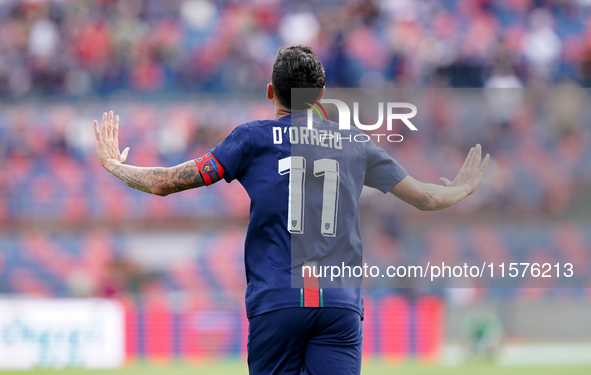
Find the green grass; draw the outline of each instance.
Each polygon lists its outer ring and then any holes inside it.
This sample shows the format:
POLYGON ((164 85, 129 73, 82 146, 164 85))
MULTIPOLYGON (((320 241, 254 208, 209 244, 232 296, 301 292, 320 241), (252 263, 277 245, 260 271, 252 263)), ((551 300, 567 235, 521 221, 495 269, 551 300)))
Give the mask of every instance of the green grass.
MULTIPOLYGON (((583 375, 591 374, 591 366, 573 367, 498 367, 491 365, 474 365, 459 367, 445 367, 407 364, 401 365, 394 365, 376 361, 364 362, 362 375, 383 375, 387 374, 406 375, 524 375, 583 375)), ((51 374, 68 375, 80 374, 85 375, 202 375, 232 375, 247 374, 247 368, 244 360, 220 360, 194 365, 182 364, 162 366, 147 364, 138 364, 129 366, 119 370, 82 370, 78 369, 62 370, 7 371, 0 371, 1 375, 47 375, 51 374)))

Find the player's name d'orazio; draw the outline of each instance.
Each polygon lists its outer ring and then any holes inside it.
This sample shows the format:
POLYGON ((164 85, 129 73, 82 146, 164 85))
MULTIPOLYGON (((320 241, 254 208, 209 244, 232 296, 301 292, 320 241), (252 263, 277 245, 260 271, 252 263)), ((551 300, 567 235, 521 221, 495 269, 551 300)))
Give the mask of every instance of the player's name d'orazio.
POLYGON ((351 134, 351 133, 345 135, 337 131, 322 129, 309 128, 302 126, 292 126, 288 127, 273 127, 273 144, 281 144, 286 141, 292 144, 310 145, 338 149, 342 149, 344 142, 359 142, 363 143, 368 142, 373 139, 374 143, 383 141, 392 142, 400 142, 405 138, 400 134, 373 134, 369 135, 364 133, 351 134))

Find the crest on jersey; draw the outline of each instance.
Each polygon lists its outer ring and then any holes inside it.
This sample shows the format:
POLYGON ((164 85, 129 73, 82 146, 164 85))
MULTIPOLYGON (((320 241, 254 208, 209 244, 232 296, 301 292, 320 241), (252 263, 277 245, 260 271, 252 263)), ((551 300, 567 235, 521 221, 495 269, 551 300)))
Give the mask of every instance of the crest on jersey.
MULTIPOLYGON (((220 180, 220 177, 218 173, 218 166, 216 160, 213 158, 211 158, 205 162, 202 167, 202 171, 207 174, 208 174, 212 181, 212 183, 220 180)), ((210 155, 210 153, 207 154, 210 155)))
POLYGON ((292 227, 296 227, 297 223, 297 220, 292 220, 291 223, 292 227))
POLYGON ((327 231, 330 227, 330 223, 325 223, 325 228, 327 231))

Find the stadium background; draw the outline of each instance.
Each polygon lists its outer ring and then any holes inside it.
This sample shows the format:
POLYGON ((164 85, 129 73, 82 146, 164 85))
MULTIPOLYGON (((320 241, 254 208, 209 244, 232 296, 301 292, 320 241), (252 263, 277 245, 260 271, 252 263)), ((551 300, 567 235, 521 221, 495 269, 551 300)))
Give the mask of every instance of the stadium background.
MULTIPOLYGON (((306 1, 302 2, 174 0, 74 1, 0 1, 0 291, 6 297, 105 297, 120 300, 126 308, 126 349, 130 362, 170 363, 216 358, 220 366, 245 354, 243 242, 248 215, 248 198, 239 184, 220 184, 163 198, 134 191, 101 169, 96 159, 91 123, 106 110, 115 110, 122 118, 120 145, 131 147, 129 163, 141 166, 169 166, 204 154, 237 125, 252 118, 272 118, 272 107, 263 95, 278 48, 297 42, 314 47, 327 71, 327 87, 362 87, 538 88, 563 94, 549 117, 534 107, 519 108, 516 117, 495 122, 469 115, 458 120, 442 107, 434 108, 433 121, 398 146, 386 145, 387 151, 419 179, 432 182, 456 172, 467 149, 477 141, 494 157, 477 195, 441 213, 423 213, 370 191, 363 194, 362 214, 366 259, 380 264, 396 264, 408 253, 436 254, 447 249, 468 248, 499 261, 521 261, 541 252, 550 261, 573 262, 588 271, 591 249, 590 213, 591 153, 587 87, 591 76, 591 4, 587 1, 306 1)), ((420 362, 455 366, 476 361, 501 365, 589 365, 591 336, 591 278, 582 272, 568 289, 552 289, 552 284, 537 289, 369 289, 366 294, 367 310, 365 356, 396 363, 420 362), (473 350, 470 322, 475 317, 500 323, 484 356, 473 350)))

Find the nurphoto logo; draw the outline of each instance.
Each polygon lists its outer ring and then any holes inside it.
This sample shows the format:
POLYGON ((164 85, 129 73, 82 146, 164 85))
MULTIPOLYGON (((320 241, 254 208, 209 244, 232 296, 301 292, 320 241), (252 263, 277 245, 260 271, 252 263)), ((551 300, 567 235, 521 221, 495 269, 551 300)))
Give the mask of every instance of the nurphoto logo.
MULTIPOLYGON (((307 126, 309 129, 313 129, 313 109, 318 113, 321 118, 327 119, 326 112, 322 104, 334 104, 337 108, 339 115, 338 121, 340 130, 350 130, 351 126, 351 112, 349 106, 343 101, 336 99, 327 99, 321 98, 320 101, 310 100, 314 103, 305 103, 312 108, 308 109, 307 126), (321 112, 316 107, 318 107, 323 111, 321 112)), ((393 120, 400 120, 412 131, 418 130, 409 119, 416 116, 417 112, 416 106, 410 103, 402 102, 386 102, 386 120, 387 130, 391 132, 393 120), (409 113, 400 113, 394 112, 394 109, 401 109, 399 108, 410 109, 409 113)), ((355 126, 364 131, 373 131, 378 129, 383 125, 384 117, 384 102, 378 102, 378 121, 374 124, 362 124, 359 118, 359 103, 354 101, 353 114, 353 119, 355 126)))

